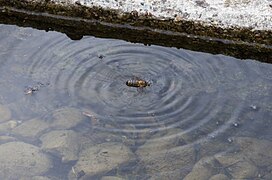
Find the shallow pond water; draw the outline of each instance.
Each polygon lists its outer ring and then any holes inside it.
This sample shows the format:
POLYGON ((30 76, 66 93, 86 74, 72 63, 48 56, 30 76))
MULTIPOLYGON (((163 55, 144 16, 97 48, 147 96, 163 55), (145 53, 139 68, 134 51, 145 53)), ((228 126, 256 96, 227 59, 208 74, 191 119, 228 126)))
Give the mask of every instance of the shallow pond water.
POLYGON ((266 151, 272 148, 272 65, 252 60, 241 60, 221 55, 214 55, 181 49, 135 44, 119 40, 86 37, 77 41, 71 40, 63 34, 55 32, 48 32, 8 25, 0 25, 0 165, 0 179, 68 179, 214 179, 272 179, 272 152, 266 151), (149 82, 150 86, 139 88, 126 86, 126 81, 140 79, 149 82))

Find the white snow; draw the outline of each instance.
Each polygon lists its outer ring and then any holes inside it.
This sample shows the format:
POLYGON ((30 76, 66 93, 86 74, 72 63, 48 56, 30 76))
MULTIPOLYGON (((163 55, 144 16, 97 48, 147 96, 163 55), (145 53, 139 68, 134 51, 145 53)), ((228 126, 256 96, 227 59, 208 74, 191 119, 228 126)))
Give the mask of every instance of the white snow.
MULTIPOLYGON (((90 7, 95 6, 99 6, 108 9, 116 9, 120 10, 124 12, 129 12, 136 11, 140 13, 150 13, 157 18, 161 19, 170 18, 175 18, 177 21, 181 19, 188 20, 198 21, 208 25, 210 24, 217 25, 224 28, 227 27, 242 27, 251 28, 254 30, 272 30, 272 0, 67 0, 66 2, 72 3, 79 2, 83 5, 90 7)), ((56 2, 65 1, 66 0, 56 0, 56 2)))

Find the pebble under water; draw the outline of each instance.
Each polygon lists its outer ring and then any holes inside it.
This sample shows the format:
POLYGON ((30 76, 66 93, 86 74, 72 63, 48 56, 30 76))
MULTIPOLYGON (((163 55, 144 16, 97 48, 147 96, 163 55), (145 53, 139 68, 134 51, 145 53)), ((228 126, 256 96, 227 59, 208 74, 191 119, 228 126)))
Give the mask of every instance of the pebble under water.
POLYGON ((0 173, 0 179, 26 179, 30 177, 49 179, 186 179, 272 179, 272 152, 268 151, 272 146, 272 65, 252 60, 241 60, 222 55, 214 55, 186 50, 152 45, 148 46, 111 39, 103 39, 87 36, 75 42, 62 33, 43 31, 9 25, 0 25, 0 173), (144 79, 150 86, 139 88, 126 86, 126 81, 134 79, 144 79))

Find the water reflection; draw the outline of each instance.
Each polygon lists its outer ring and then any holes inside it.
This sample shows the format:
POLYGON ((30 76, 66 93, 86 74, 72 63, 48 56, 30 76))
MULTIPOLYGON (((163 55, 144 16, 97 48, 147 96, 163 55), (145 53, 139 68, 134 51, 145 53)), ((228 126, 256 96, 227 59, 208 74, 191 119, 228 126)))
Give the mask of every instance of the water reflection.
POLYGON ((230 57, 193 52, 186 50, 128 43, 123 41, 90 37, 85 37, 79 41, 72 41, 64 35, 53 32, 48 33, 27 28, 1 25, 0 30, 1 41, 0 62, 0 111, 1 119, 0 130, 1 136, 0 159, 2 165, 0 177, 4 179, 45 175, 50 179, 96 179, 117 177, 127 179, 197 179, 201 177, 218 179, 271 178, 272 155, 263 150, 272 147, 271 137, 272 83, 272 65, 251 60, 241 61, 230 57), (126 87, 126 81, 135 77, 147 80, 151 85, 140 90, 134 87, 126 87), (23 163, 19 166, 14 165, 22 156, 15 156, 11 159, 5 157, 11 155, 3 149, 10 149, 13 154, 22 153, 26 159, 34 162, 43 161, 36 165, 23 163), (24 171, 31 166, 35 167, 37 171, 24 171), (13 151, 19 147, 24 147, 26 151, 13 151), (30 158, 29 152, 37 155, 30 158))

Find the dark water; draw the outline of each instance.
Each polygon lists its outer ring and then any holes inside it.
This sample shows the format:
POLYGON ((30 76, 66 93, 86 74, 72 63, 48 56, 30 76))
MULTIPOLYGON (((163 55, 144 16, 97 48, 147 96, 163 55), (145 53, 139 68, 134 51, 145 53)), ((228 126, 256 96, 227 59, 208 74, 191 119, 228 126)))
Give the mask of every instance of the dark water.
MULTIPOLYGON (((215 168, 211 170, 205 166, 211 172, 206 179, 204 174, 200 176, 207 180, 214 175, 223 174, 230 179, 242 178, 247 179, 261 178, 266 179, 271 178, 272 162, 264 163, 269 157, 264 156, 255 161, 249 158, 261 153, 259 148, 272 147, 272 65, 262 63, 252 60, 241 60, 221 55, 214 55, 180 49, 134 44, 119 40, 85 37, 78 41, 74 41, 62 34, 55 32, 47 32, 13 26, 0 25, 0 104, 8 108, 12 112, 9 121, 14 120, 17 127, 34 118, 47 123, 48 127, 37 133, 34 137, 26 136, 14 129, 0 131, 0 135, 12 137, 17 141, 35 145, 52 159, 53 167, 45 173, 34 175, 41 175, 46 176, 50 179, 99 179, 103 176, 116 176, 126 179, 183 179, 186 175, 188 179, 194 179, 193 172, 196 168, 195 164, 200 162, 204 158, 216 158, 209 165, 216 165, 222 169, 215 168), (115 164, 103 170, 88 174, 86 170, 81 170, 77 164, 77 158, 67 162, 61 160, 63 153, 58 152, 49 152, 42 147, 41 137, 45 134, 58 129, 65 130, 70 129, 77 133, 82 138, 91 140, 94 147, 102 143, 117 142, 128 148, 133 155, 130 160, 115 164), (55 114, 63 108, 72 108, 83 114, 83 119, 74 125, 60 128, 54 125, 55 114), (227 152, 234 156, 237 152, 248 160, 246 166, 239 165, 231 169, 225 168, 236 164, 223 162, 217 156, 227 152), (151 83, 151 87, 138 88, 125 86, 126 81, 138 77, 151 83), (245 173, 241 175, 231 171, 236 168, 245 173), (184 158, 182 152, 187 148, 191 148, 184 158), (180 162, 190 156, 187 163, 180 162), (243 146, 243 142, 247 142, 252 145, 243 146), (246 152, 247 148, 254 152, 246 152)), ((14 179, 18 176, 29 176, 27 171, 22 175, 15 169, 10 176, 2 173, 0 177, 14 179)), ((67 121, 74 121, 69 112, 62 112, 67 121)), ((75 154, 81 158, 81 148, 75 154)))

